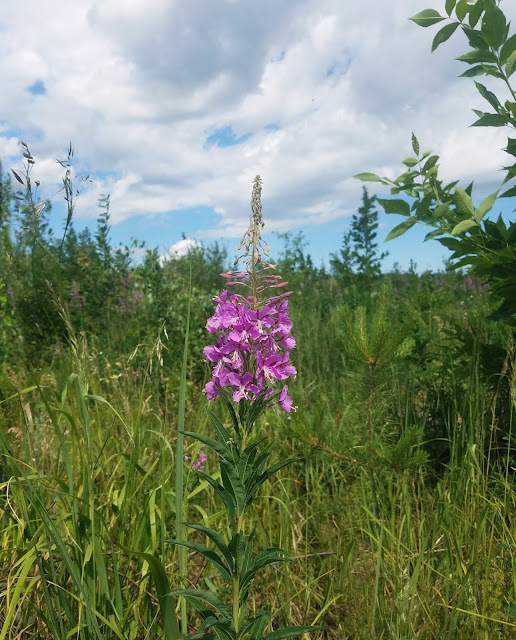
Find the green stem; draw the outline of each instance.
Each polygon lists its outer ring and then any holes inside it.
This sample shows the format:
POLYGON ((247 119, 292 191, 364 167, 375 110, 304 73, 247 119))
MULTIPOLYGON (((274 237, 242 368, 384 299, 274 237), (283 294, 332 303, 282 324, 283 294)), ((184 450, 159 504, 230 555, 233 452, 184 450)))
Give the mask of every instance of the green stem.
POLYGON ((239 588, 240 580, 237 574, 233 579, 233 616, 234 622, 235 632, 238 633, 239 629, 240 605, 239 607, 239 588))

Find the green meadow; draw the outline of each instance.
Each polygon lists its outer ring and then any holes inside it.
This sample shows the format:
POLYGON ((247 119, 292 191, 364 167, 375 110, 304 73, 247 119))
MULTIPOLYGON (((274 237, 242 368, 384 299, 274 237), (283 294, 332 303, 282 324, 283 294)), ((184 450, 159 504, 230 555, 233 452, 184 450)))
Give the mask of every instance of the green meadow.
MULTIPOLYGON (((505 640, 516 638, 516 456, 514 418, 516 391, 514 320, 516 312, 516 225, 497 217, 497 197, 515 197, 516 188, 507 185, 474 205, 473 186, 444 185, 438 175, 438 156, 422 149, 413 133, 411 156, 402 161, 403 173, 394 180, 363 172, 356 178, 390 187, 390 199, 375 198, 367 189, 338 253, 328 257, 326 268, 314 265, 304 236, 263 234, 271 246, 271 259, 289 287, 288 308, 296 344, 291 353, 289 388, 295 411, 280 393, 285 376, 277 363, 270 366, 275 396, 246 397, 244 389, 209 403, 212 362, 203 350, 216 341, 205 325, 215 311, 214 297, 232 286, 219 275, 234 268, 234 257, 215 243, 163 260, 153 248, 111 246, 109 196, 100 198, 96 227, 78 233, 74 227, 74 210, 83 179, 74 164, 72 147, 62 165, 67 216, 58 230, 50 227, 48 202, 38 202, 37 164, 26 143, 20 143, 25 165, 2 180, 0 203, 0 640, 180 640, 271 640, 296 636, 308 640, 505 640), (378 207, 406 217, 389 235, 394 239, 416 223, 431 226, 427 240, 440 241, 454 253, 439 272, 379 271, 383 250, 377 243, 378 207), (251 425, 260 443, 239 432, 239 418, 251 425), (256 409, 270 397, 277 403, 262 414, 256 409)), ((443 15, 430 8, 412 18, 422 28, 450 19, 434 36, 432 51, 461 27, 472 49, 458 59, 469 65, 466 77, 490 76, 510 91, 504 104, 480 82, 475 85, 491 112, 476 111, 476 126, 516 126, 516 93, 509 80, 516 69, 516 38, 495 0, 446 0, 443 15)), ((270 311, 256 296, 247 310, 261 331, 270 311)), ((257 221, 250 231, 252 278, 258 270, 257 221)), ((260 368, 242 346, 246 365, 260 378, 260 368)), ((505 183, 516 177, 516 164, 506 167, 505 183)), ((516 158, 516 140, 509 138, 506 152, 516 158)), ((253 213, 262 208, 253 190, 253 213)))
MULTIPOLYGON (((299 237, 287 238, 277 266, 291 288, 290 311, 297 345, 292 357, 299 375, 289 384, 297 412, 270 411, 259 421, 260 436, 277 439, 277 454, 301 458, 263 486, 251 518, 258 546, 279 545, 291 553, 291 562, 271 565, 257 583, 248 605, 252 611, 269 606, 278 625, 325 625, 313 638, 516 638, 515 491, 513 335, 505 324, 489 318, 495 307, 482 281, 448 270, 438 273, 397 272, 373 277, 351 273, 336 276, 314 267, 299 237)), ((175 529, 177 465, 182 467, 184 520, 219 526, 225 517, 214 490, 187 463, 176 458, 178 419, 184 419, 185 429, 208 433, 207 402, 202 390, 211 373, 201 350, 211 339, 204 325, 214 309, 213 296, 221 292, 226 255, 215 246, 161 263, 156 252, 149 250, 141 263, 132 265, 128 251, 108 252, 109 218, 103 208, 95 232, 76 236, 72 227, 62 244, 38 218, 38 225, 12 239, 4 210, 3 241, 6 322, 1 328, 1 453, 0 638, 163 638, 157 584, 153 578, 150 556, 159 559, 171 587, 215 589, 220 576, 194 551, 187 551, 186 585, 180 575, 175 529), (183 363, 188 307, 190 311, 186 359, 183 363)), ((185 437, 185 455, 196 458, 200 444, 185 437)), ((209 454, 205 471, 216 475, 216 460, 209 454)), ((196 612, 188 610, 188 625, 195 630, 196 612)), ((188 533, 202 543, 200 532, 188 533)))

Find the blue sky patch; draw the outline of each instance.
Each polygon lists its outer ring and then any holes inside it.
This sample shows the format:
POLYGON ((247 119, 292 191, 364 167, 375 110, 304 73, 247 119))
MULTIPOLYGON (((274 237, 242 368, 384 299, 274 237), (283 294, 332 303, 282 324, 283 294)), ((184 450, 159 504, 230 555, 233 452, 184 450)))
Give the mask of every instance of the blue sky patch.
POLYGON ((206 139, 206 145, 209 147, 213 146, 224 147, 233 146, 244 142, 252 136, 252 133, 247 133, 240 137, 236 137, 231 124, 214 130, 206 139))
POLYGON ((341 62, 335 62, 328 67, 326 74, 327 77, 332 77, 341 76, 345 74, 348 70, 352 62, 352 58, 348 57, 345 61, 341 62))
POLYGON ((47 91, 43 81, 39 80, 37 80, 31 85, 26 88, 27 91, 33 95, 42 95, 46 93, 47 93, 47 91))
POLYGON ((277 131, 281 129, 281 127, 277 124, 273 122, 274 123, 270 123, 265 126, 264 129, 270 131, 277 131))

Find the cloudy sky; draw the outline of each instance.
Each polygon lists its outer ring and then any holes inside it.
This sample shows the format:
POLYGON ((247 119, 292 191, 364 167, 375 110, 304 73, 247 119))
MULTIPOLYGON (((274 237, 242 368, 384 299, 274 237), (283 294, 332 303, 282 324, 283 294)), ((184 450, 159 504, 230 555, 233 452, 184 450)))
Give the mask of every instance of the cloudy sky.
MULTIPOLYGON (((41 196, 50 197, 58 190, 63 172, 55 160, 64 158, 70 140, 74 148, 76 172, 91 175, 76 205, 76 228, 95 225, 98 194, 111 194, 112 238, 115 243, 139 239, 165 253, 185 236, 202 242, 221 241, 232 249, 247 226, 252 179, 261 174, 267 237, 274 244, 273 232, 304 231, 317 262, 337 250, 360 201, 362 184, 351 177, 358 172, 373 171, 392 178, 401 173, 400 161, 410 153, 410 134, 414 130, 423 148, 440 153, 442 179, 475 180, 478 200, 499 187, 507 130, 467 128, 475 117, 470 108, 489 110, 470 79, 458 78, 467 66, 453 59, 469 48, 460 32, 431 55, 430 44, 438 27, 422 29, 407 19, 424 8, 443 10, 443 0, 186 0, 18 0, 3 5, 0 17, 0 156, 6 168, 21 168, 18 140, 26 140, 36 161, 32 176, 41 181, 41 196)), ((390 242, 386 269, 396 260, 405 268, 413 257, 421 268, 440 268, 445 251, 437 242, 421 243, 424 229, 390 242)), ((382 214, 380 238, 400 220, 382 214)), ((501 4, 508 17, 516 19, 516 3, 501 4)), ((61 216, 60 195, 53 197, 55 216, 61 216)), ((481 80, 503 96, 496 84, 481 80)), ((374 183, 369 192, 381 194, 374 183)))

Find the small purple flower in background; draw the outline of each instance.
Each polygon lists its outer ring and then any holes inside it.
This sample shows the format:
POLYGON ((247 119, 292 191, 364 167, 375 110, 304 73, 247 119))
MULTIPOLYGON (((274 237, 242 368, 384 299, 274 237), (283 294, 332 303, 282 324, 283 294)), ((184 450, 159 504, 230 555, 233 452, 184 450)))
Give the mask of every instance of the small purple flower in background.
MULTIPOLYGON (((258 296, 269 290, 283 288, 287 283, 281 281, 281 276, 269 273, 277 267, 263 258, 268 256, 269 248, 261 239, 260 231, 263 226, 261 199, 261 182, 258 176, 254 184, 251 204, 252 212, 248 230, 242 239, 239 250, 245 245, 245 251, 235 262, 235 265, 243 258, 247 269, 222 274, 228 281, 227 286, 240 285, 248 289, 251 295, 246 297, 225 290, 213 299, 217 305, 213 316, 208 319, 206 327, 211 334, 218 334, 216 345, 209 345, 203 349, 206 360, 213 363, 212 378, 207 384, 204 390, 209 401, 217 399, 221 392, 232 398, 235 403, 243 399, 253 402, 260 398, 269 398, 275 393, 274 386, 276 382, 296 375, 296 369, 290 361, 290 352, 296 345, 295 339, 290 335, 292 324, 288 314, 288 292, 262 299, 258 296)), ((275 403, 288 413, 293 409, 286 384, 280 392, 276 389, 275 403)))
MULTIPOLYGON (((200 450, 197 458, 192 461, 192 469, 200 472, 204 472, 205 468, 205 464, 207 460, 207 455, 201 450, 200 450)), ((189 461, 190 457, 185 455, 184 458, 185 461, 189 461)))

